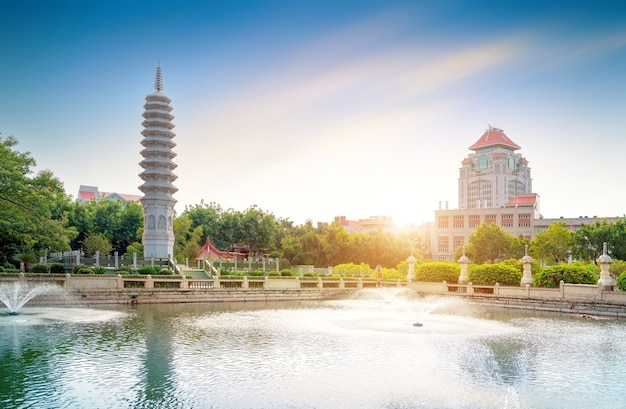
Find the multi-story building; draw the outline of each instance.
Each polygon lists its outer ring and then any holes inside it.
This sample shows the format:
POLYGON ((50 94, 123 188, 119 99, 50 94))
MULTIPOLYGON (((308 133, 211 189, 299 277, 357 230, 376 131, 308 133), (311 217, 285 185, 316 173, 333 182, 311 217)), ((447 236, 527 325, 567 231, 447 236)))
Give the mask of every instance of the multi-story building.
MULTIPOLYGON (((434 261, 454 261, 454 252, 457 247, 467 243, 472 232, 482 223, 495 223, 516 237, 521 236, 530 240, 539 232, 556 222, 565 222, 569 230, 576 231, 581 225, 594 223, 600 219, 596 216, 590 217, 545 219, 540 212, 539 195, 532 192, 532 181, 528 161, 519 153, 515 152, 521 148, 505 135, 502 129, 489 126, 481 138, 468 149, 475 151, 462 161, 458 182, 459 192, 458 208, 454 209, 442 208, 441 204, 435 212, 435 221, 430 227, 430 240, 424 240, 430 244, 430 251, 434 261)), ((616 217, 601 220, 614 221, 620 218, 616 217)))
POLYGON ((510 201, 523 194, 528 194, 532 192, 532 183, 527 160, 515 152, 521 148, 505 135, 502 129, 489 127, 476 143, 468 148, 474 152, 462 161, 458 183, 458 189, 459 209, 490 208, 499 208, 504 206, 510 201))

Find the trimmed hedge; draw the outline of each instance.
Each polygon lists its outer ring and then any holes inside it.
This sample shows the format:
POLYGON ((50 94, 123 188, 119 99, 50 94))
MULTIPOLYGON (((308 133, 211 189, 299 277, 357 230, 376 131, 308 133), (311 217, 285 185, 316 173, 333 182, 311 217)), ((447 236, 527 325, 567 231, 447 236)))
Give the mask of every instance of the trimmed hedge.
POLYGON ((42 274, 50 273, 50 266, 47 264, 36 264, 31 267, 30 271, 31 273, 42 274))
POLYGON ((592 264, 585 264, 575 263, 573 264, 562 264, 545 267, 538 272, 533 277, 533 284, 535 287, 556 288, 560 287, 560 281, 569 284, 598 284, 600 268, 592 264))
POLYGON ((447 283, 454 284, 458 283, 458 279, 460 275, 460 267, 458 264, 451 262, 426 262, 417 266, 415 272, 415 280, 423 282, 441 282, 446 281, 447 283))
POLYGON ((50 273, 55 274, 64 274, 65 272, 64 265, 61 263, 50 263, 50 273))
POLYGON ((471 266, 468 272, 468 281, 475 285, 482 285, 493 286, 497 283, 504 286, 519 286, 523 275, 519 269, 510 265, 500 263, 495 264, 489 264, 475 265, 471 266))

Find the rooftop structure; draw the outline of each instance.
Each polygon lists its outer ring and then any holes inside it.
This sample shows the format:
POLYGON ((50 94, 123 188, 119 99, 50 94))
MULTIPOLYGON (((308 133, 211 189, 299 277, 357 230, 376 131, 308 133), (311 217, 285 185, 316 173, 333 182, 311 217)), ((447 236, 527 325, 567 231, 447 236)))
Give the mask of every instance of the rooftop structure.
POLYGON ((111 192, 107 192, 99 191, 98 187, 85 185, 80 185, 78 194, 77 199, 83 203, 93 200, 97 201, 102 200, 120 201, 127 202, 138 202, 142 196, 138 195, 121 193, 111 192))

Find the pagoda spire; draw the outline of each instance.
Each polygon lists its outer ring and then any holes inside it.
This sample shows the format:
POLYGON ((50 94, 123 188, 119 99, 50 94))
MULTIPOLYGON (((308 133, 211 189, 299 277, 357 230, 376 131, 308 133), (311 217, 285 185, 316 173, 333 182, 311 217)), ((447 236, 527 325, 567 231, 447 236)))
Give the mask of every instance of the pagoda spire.
POLYGON ((155 77, 154 87, 157 92, 160 92, 163 88, 162 71, 160 65, 160 61, 159 59, 156 70, 155 77))

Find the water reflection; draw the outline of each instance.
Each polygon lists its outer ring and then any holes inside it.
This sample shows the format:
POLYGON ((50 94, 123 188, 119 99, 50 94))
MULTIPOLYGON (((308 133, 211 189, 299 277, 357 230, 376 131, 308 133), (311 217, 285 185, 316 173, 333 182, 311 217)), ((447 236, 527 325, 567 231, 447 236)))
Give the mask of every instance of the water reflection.
POLYGON ((419 298, 412 294, 391 291, 384 293, 366 292, 356 299, 344 301, 235 304, 143 305, 130 308, 54 309, 27 309, 18 317, 0 316, 0 374, 9 374, 0 378, 0 406, 19 408, 116 407, 155 408, 483 408, 624 407, 617 380, 626 378, 626 325, 619 321, 600 321, 544 314, 477 309, 456 299, 419 298), (412 327, 416 318, 424 322, 424 328, 412 327))

